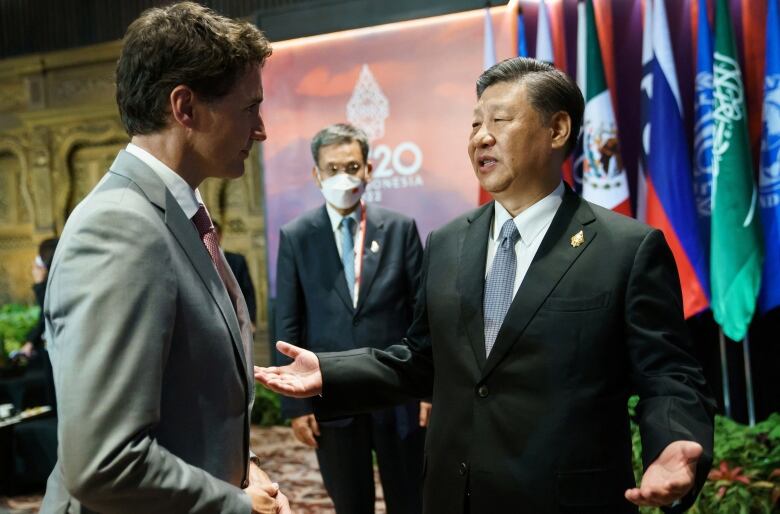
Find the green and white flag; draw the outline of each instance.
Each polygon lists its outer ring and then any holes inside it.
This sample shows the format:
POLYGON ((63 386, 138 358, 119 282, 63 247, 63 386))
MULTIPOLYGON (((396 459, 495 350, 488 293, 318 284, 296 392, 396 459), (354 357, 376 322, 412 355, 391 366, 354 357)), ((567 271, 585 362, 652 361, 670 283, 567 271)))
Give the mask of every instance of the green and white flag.
POLYGON ((584 198, 600 206, 631 216, 631 210, 627 177, 620 152, 616 120, 610 94, 605 77, 592 0, 587 0, 586 5, 585 69, 584 86, 585 107, 583 129, 583 153, 584 161, 582 185, 582 194, 584 198))
POLYGON ((749 143, 744 88, 735 45, 727 0, 717 0, 714 63, 714 122, 711 239, 711 303, 715 319, 726 336, 733 340, 743 340, 754 314, 761 280, 762 257, 762 237, 757 206, 757 189, 754 178, 749 143))

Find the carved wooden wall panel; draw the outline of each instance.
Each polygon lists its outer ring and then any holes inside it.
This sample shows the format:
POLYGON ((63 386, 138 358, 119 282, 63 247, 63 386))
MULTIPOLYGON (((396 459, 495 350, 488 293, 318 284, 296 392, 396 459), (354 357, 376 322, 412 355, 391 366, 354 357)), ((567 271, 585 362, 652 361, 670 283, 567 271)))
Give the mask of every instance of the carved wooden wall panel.
MULTIPOLYGON (((70 212, 101 178, 129 139, 121 126, 114 98, 113 72, 121 44, 114 42, 80 49, 0 60, 0 304, 11 302, 32 302, 30 268, 40 240, 60 234, 70 212)), ((267 296, 263 197, 259 152, 256 147, 247 161, 245 176, 235 181, 208 180, 199 188, 210 210, 223 226, 225 249, 245 254, 256 287, 258 306, 258 329, 266 330, 267 296)))

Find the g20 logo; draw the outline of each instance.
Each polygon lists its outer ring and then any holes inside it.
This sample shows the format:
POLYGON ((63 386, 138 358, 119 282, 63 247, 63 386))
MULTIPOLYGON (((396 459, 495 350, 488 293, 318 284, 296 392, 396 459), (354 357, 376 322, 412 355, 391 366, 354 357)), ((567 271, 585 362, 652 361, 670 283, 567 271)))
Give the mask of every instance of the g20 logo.
POLYGON ((423 153, 415 142, 405 141, 392 148, 383 144, 378 145, 373 148, 369 156, 374 165, 371 182, 367 185, 366 196, 367 201, 381 201, 383 190, 423 187, 424 182, 420 172, 423 161, 423 153))

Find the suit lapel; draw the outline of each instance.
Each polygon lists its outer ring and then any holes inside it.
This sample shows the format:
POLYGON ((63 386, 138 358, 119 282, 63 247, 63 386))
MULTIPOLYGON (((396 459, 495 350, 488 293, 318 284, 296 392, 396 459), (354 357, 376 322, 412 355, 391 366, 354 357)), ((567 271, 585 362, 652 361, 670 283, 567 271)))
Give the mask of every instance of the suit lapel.
POLYGON ((236 351, 240 358, 242 373, 246 382, 247 365, 237 318, 232 303, 223 283, 217 272, 215 267, 191 220, 187 218, 177 201, 159 178, 144 162, 125 151, 121 151, 111 168, 111 172, 125 177, 137 184, 151 202, 164 211, 166 224, 185 252, 215 302, 218 306, 227 325, 236 351))
POLYGON ((363 255, 357 311, 360 311, 375 277, 382 257, 385 246, 385 237, 384 222, 371 213, 375 212, 367 207, 366 212, 366 232, 363 241, 363 255))
POLYGON ((461 301, 461 313, 475 357, 480 367, 484 366, 486 360, 484 338, 483 302, 487 253, 487 247, 489 232, 494 210, 492 201, 476 212, 468 220, 469 224, 467 228, 461 245, 457 287, 461 301))
POLYGON ((595 227, 591 224, 595 219, 589 206, 573 192, 567 188, 563 201, 554 218, 508 311, 493 348, 483 370, 483 377, 490 373, 519 338, 542 304, 578 257, 585 251, 596 235, 595 227), (571 237, 581 230, 584 235, 584 242, 577 246, 571 245, 571 237))
POLYGON ((236 313, 225 285, 219 275, 192 221, 188 219, 171 193, 166 190, 166 198, 168 206, 166 210, 166 222, 173 235, 179 242, 219 308, 228 327, 237 353, 240 357, 243 371, 247 369, 246 357, 239 328, 239 323, 236 313))
POLYGON ((322 277, 325 282, 325 290, 334 290, 345 305, 350 311, 354 310, 352 299, 347 287, 345 274, 338 252, 331 223, 325 206, 323 206, 319 215, 314 218, 312 225, 311 241, 318 264, 323 268, 322 277))

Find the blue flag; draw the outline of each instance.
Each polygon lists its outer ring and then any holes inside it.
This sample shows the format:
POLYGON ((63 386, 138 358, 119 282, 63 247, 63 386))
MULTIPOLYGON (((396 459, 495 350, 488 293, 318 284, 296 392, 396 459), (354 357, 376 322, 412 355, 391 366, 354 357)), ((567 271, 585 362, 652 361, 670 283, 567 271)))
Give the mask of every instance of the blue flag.
POLYGON ((709 248, 710 239, 712 172, 713 155, 712 151, 714 126, 713 109, 714 100, 713 93, 713 48, 712 33, 707 13, 707 0, 698 0, 698 18, 697 61, 695 83, 695 112, 693 174, 693 184, 696 206, 704 247, 709 248))
POLYGON ((518 6, 517 35, 517 57, 527 57, 528 55, 526 44, 526 37, 525 30, 524 17, 522 7, 518 6))
POLYGON ((763 277, 759 299, 759 308, 763 313, 780 305, 780 4, 780 0, 768 0, 768 7, 766 33, 766 65, 764 91, 761 151, 759 173, 759 197, 761 217, 764 232, 765 254, 763 277))

